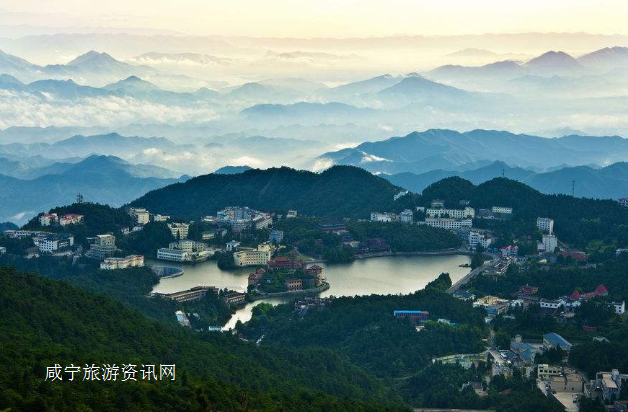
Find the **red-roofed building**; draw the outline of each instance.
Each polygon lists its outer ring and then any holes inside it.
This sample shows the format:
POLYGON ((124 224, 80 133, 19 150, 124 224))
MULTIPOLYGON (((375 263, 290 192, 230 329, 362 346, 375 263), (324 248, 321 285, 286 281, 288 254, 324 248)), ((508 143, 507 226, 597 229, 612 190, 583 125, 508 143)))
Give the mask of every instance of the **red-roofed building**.
POLYGON ((586 253, 585 252, 577 251, 574 251, 570 252, 563 252, 559 255, 565 258, 571 257, 573 259, 577 261, 586 261, 588 257, 586 253))
POLYGON ((277 256, 268 262, 268 269, 273 270, 285 270, 289 272, 293 272, 297 270, 305 268, 305 262, 299 258, 297 253, 293 250, 287 255, 283 255, 277 256))
POLYGON ((248 277, 248 284, 249 286, 253 286, 258 285, 261 279, 266 272, 264 268, 260 268, 255 271, 257 272, 250 273, 248 277))
POLYGON ((582 295, 576 290, 574 290, 570 296, 571 301, 572 300, 576 300, 580 299, 582 295))
POLYGON ((606 287, 602 284, 601 284, 595 289, 594 293, 597 295, 595 296, 608 296, 609 293, 606 287))

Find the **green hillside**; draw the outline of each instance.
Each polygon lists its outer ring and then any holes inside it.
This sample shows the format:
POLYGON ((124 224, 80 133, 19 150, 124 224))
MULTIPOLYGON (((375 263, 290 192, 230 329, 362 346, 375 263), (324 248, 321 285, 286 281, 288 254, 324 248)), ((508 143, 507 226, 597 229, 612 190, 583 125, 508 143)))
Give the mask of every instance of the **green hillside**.
POLYGON ((0 408, 15 411, 119 411, 344 411, 348 410, 367 411, 402 410, 395 407, 386 408, 370 402, 384 401, 389 404, 396 399, 373 377, 334 353, 321 349, 303 350, 260 348, 230 336, 218 334, 202 335, 180 327, 154 322, 106 297, 74 288, 68 284, 18 272, 14 269, 0 268, 0 408), (151 382, 83 381, 81 373, 75 381, 51 382, 45 380, 47 366, 61 365, 114 364, 118 365, 131 363, 140 366, 144 364, 176 364, 176 380, 151 382))
POLYGON ((247 206, 265 211, 286 211, 294 208, 301 214, 335 218, 351 217, 356 218, 367 218, 372 210, 390 211, 394 209, 393 196, 401 190, 387 181, 356 167, 336 166, 319 174, 306 171, 299 171, 285 167, 262 170, 256 169, 233 175, 223 175, 211 174, 198 177, 183 183, 174 184, 147 194, 132 202, 131 205, 145 207, 154 213, 168 214, 181 219, 199 219, 202 215, 213 214, 224 207, 238 205, 247 206))

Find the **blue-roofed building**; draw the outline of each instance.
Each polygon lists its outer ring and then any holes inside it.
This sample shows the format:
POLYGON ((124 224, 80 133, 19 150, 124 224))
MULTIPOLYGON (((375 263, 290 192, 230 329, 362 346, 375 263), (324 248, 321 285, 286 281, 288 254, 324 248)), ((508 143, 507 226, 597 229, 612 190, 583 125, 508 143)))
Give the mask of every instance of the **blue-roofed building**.
POLYGON ((529 365, 534 364, 534 360, 536 355, 542 351, 537 347, 529 343, 523 341, 521 335, 516 335, 511 341, 510 346, 510 350, 519 356, 519 357, 524 364, 529 365))
POLYGON ((546 349, 550 349, 560 347, 562 350, 569 351, 574 346, 561 336, 555 333, 548 333, 543 336, 543 344, 546 349))

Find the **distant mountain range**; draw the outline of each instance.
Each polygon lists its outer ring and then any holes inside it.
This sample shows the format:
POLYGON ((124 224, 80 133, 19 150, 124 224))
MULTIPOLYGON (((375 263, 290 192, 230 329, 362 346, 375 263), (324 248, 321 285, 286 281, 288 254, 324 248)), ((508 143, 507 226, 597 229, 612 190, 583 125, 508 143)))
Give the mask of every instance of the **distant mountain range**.
POLYGON ((0 145, 0 156, 20 156, 24 157, 38 155, 44 156, 51 159, 62 159, 70 157, 84 157, 93 154, 112 155, 122 157, 149 149, 157 149, 168 150, 179 146, 167 139, 158 137, 151 137, 147 138, 135 136, 123 136, 116 133, 88 136, 78 135, 52 143, 35 143, 27 144, 15 143, 0 145))
POLYGON ((119 206, 151 190, 177 182, 187 180, 188 176, 183 176, 178 179, 147 177, 155 171, 156 166, 132 165, 114 156, 91 156, 75 164, 58 163, 51 166, 45 171, 49 173, 29 180, 0 175, 0 221, 10 220, 16 222, 22 222, 42 211, 46 211, 52 207, 72 203, 80 192, 87 201, 119 206))
POLYGON ((581 197, 601 199, 616 199, 628 196, 628 163, 624 162, 617 163, 601 168, 596 168, 589 166, 563 167, 556 170, 541 172, 535 172, 531 170, 509 166, 503 162, 494 162, 490 164, 474 169, 458 171, 436 170, 420 174, 408 173, 402 173, 391 175, 379 175, 394 184, 419 194, 430 185, 448 177, 457 176, 465 179, 477 185, 488 181, 494 178, 503 176, 509 179, 519 181, 545 194, 563 194, 572 195, 572 188, 576 197, 581 197))
POLYGON ((383 141, 363 143, 355 147, 323 154, 317 159, 328 164, 352 165, 362 167, 374 173, 394 174, 404 172, 410 172, 419 174, 439 169, 446 170, 459 170, 462 165, 483 161, 487 162, 502 161, 511 165, 538 170, 543 170, 560 165, 606 164, 624 161, 628 156, 628 140, 617 136, 596 137, 575 135, 551 139, 522 134, 518 135, 502 131, 478 130, 462 133, 450 130, 433 129, 423 132, 415 132, 403 137, 394 137, 383 141))

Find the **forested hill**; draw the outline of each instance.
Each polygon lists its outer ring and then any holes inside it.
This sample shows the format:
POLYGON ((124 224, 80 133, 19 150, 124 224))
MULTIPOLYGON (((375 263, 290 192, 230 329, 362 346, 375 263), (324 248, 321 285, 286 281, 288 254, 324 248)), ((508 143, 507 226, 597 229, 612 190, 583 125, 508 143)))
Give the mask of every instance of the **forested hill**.
POLYGON ((319 174, 307 171, 299 171, 286 167, 263 170, 256 169, 233 175, 223 175, 211 174, 198 177, 183 183, 175 184, 150 192, 131 203, 132 206, 146 207, 153 213, 167 214, 184 219, 199 219, 202 215, 214 214, 219 210, 227 206, 242 205, 265 211, 286 211, 293 208, 301 214, 333 218, 368 218, 372 210, 390 211, 394 209, 393 196, 401 190, 387 181, 360 168, 348 166, 335 166, 319 174))
POLYGON ((546 195, 522 183, 504 178, 496 178, 476 186, 470 182, 458 177, 451 177, 432 184, 423 191, 421 202, 427 206, 432 199, 443 199, 449 206, 458 207, 460 200, 469 200, 474 208, 489 208, 493 206, 513 207, 515 221, 535 221, 537 217, 548 217, 555 219, 555 229, 560 239, 583 247, 590 241, 607 239, 620 246, 628 245, 628 209, 611 200, 599 200, 573 197, 566 195, 546 195))
POLYGON ((378 406, 377 401, 392 403, 398 398, 387 391, 378 380, 333 352, 321 349, 304 350, 261 348, 233 337, 219 334, 203 335, 185 328, 150 321, 139 314, 106 297, 74 288, 68 284, 18 272, 14 269, 0 268, 0 399, 0 408, 15 411, 111 411, 115 410, 138 411, 279 411, 399 411, 403 408, 378 406), (116 381, 102 381, 83 381, 83 371, 70 382, 68 374, 62 374, 63 382, 46 380, 46 368, 54 366, 115 364, 119 367, 129 363, 137 365, 137 382, 121 382, 122 371, 116 381), (176 381, 148 381, 140 379, 143 364, 176 364, 176 381))

